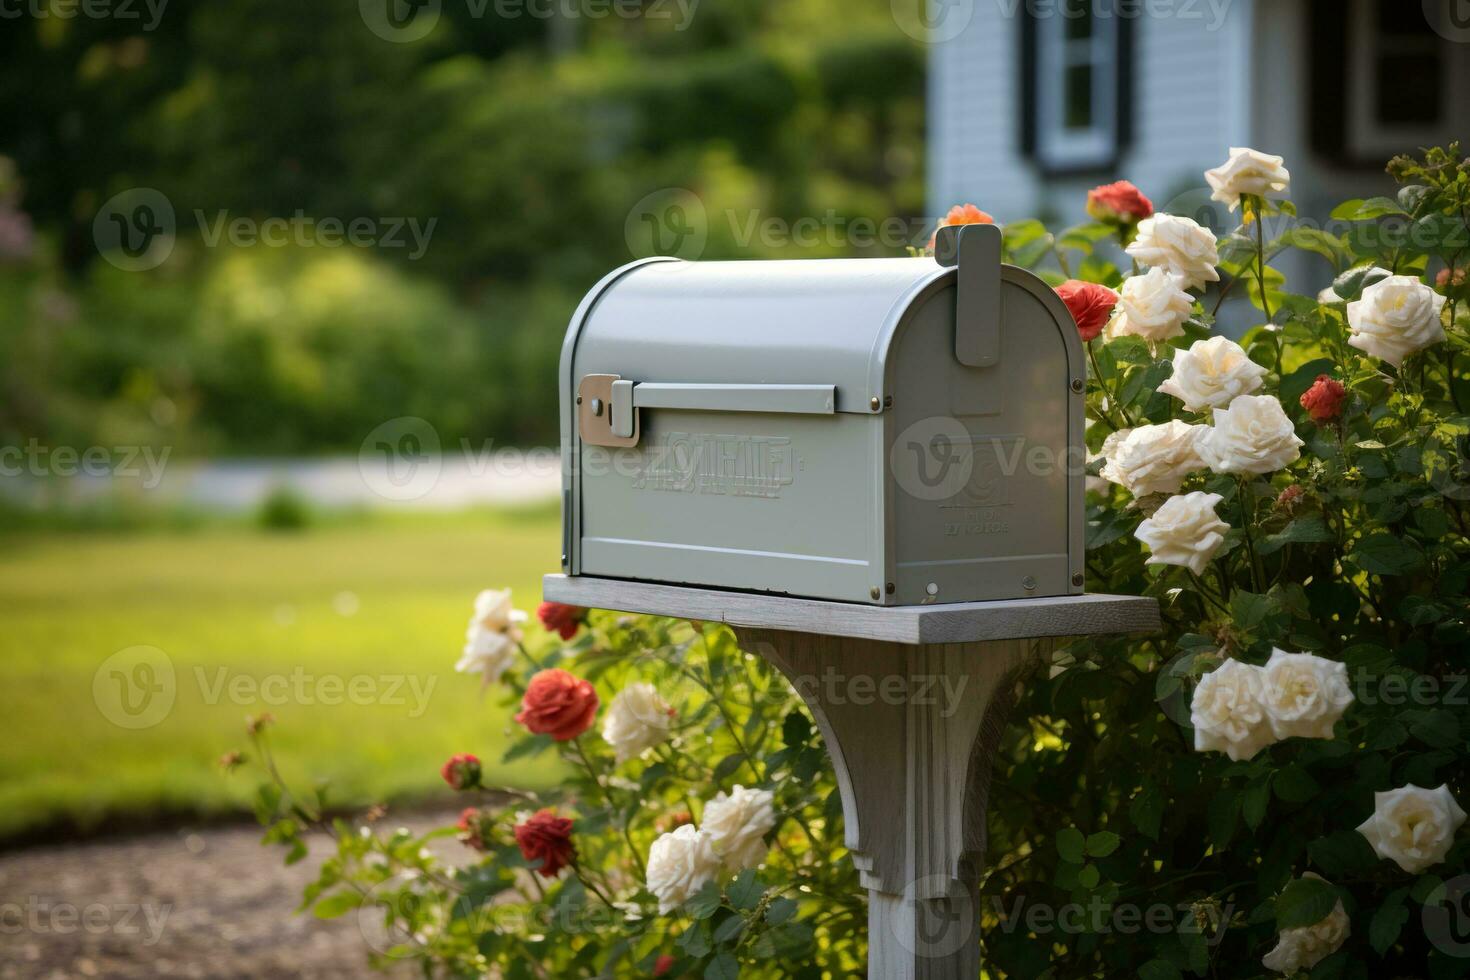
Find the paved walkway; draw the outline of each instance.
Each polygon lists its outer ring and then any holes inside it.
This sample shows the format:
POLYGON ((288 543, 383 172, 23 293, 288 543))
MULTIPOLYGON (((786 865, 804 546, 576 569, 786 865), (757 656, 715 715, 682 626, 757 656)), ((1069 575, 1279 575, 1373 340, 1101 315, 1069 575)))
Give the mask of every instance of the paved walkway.
MULTIPOLYGON (((329 921, 292 913, 331 845, 322 837, 313 838, 311 856, 292 868, 282 865, 282 849, 261 847, 259 827, 167 832, 116 841, 45 847, 0 855, 0 978, 316 978, 334 980, 370 976, 364 939, 354 913, 329 921)), ((453 814, 417 815, 402 823, 419 832, 454 820, 453 814)), ((417 975, 406 965, 383 976, 408 978, 417 975)), ((436 845, 460 848, 451 838, 436 845)))

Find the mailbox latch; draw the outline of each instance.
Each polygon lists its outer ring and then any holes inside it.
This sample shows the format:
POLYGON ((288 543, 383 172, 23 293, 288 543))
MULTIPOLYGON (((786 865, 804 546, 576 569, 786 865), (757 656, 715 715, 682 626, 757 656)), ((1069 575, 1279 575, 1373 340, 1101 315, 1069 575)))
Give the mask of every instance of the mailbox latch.
POLYGON ((637 446, 640 436, 640 408, 720 412, 745 412, 783 414, 835 414, 836 389, 834 385, 636 382, 610 374, 590 374, 583 377, 578 387, 577 402, 580 437, 588 444, 616 448, 637 446))

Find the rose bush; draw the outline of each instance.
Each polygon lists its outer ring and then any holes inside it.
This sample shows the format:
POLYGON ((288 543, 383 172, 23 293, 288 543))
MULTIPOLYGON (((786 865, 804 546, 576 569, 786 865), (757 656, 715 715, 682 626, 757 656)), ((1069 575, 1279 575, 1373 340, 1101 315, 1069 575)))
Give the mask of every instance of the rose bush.
MULTIPOLYGON (((1165 626, 1152 636, 1096 637, 1066 644, 1025 678, 996 762, 980 911, 989 977, 1454 978, 1469 974, 1464 910, 1439 903, 1463 893, 1470 860, 1464 805, 1470 797, 1470 664, 1470 370, 1462 270, 1470 263, 1470 167, 1453 148, 1391 163, 1398 196, 1343 204, 1335 231, 1295 220, 1286 160, 1240 147, 1205 180, 1241 225, 1218 236, 1192 217, 1158 212, 1131 185, 1100 188, 1089 205, 1101 220, 1054 233, 1032 220, 1003 227, 1007 258, 1058 285, 1077 315, 1089 365, 1088 589, 1157 597, 1165 626), (1335 279, 1321 294, 1294 292, 1272 263, 1286 250, 1308 251, 1335 279), (1254 321, 1235 341, 1213 335, 1215 314, 1232 298, 1254 321), (1115 330, 1101 330, 1107 288, 1115 330)), ((480 673, 522 720, 506 737, 486 737, 466 718, 464 749, 516 758, 555 752, 566 778, 554 792, 533 795, 486 786, 457 755, 444 778, 475 801, 459 827, 469 861, 444 861, 406 831, 379 832, 373 819, 329 823, 337 845, 303 904, 321 916, 366 911, 401 939, 374 956, 417 958, 427 974, 508 976, 846 976, 863 970, 866 919, 861 889, 844 851, 839 799, 811 720, 786 683, 719 626, 597 612, 541 610, 549 630, 524 636, 506 595, 488 592, 477 605, 461 670, 480 673)), ((268 839, 300 858, 304 830, 322 822, 323 802, 270 780, 260 793, 268 839)), ((254 756, 273 774, 267 726, 253 724, 254 756)), ((945 220, 989 220, 972 206, 945 220)))

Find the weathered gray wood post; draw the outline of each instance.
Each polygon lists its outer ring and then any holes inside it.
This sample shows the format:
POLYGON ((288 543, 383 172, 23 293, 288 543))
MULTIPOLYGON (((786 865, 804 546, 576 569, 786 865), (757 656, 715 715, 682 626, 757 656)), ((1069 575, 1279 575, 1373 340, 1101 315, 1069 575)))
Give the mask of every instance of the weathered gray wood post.
POLYGON ((974 980, 979 974, 979 912, 975 902, 986 846, 986 807, 993 755, 1010 710, 1018 677, 1031 663, 1051 652, 1055 638, 1156 629, 1158 608, 1153 599, 1092 595, 919 606, 869 606, 554 574, 545 578, 544 593, 549 600, 586 606, 728 623, 745 650, 763 655, 789 679, 810 708, 825 742, 842 795, 848 846, 869 896, 869 977, 885 980, 974 980))

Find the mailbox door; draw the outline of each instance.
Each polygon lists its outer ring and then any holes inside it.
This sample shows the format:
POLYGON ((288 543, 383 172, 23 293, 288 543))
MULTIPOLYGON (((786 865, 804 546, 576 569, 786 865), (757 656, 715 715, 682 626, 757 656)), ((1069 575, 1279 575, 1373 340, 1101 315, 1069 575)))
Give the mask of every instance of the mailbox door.
POLYGON ((935 292, 915 314, 899 338, 890 365, 895 402, 888 425, 894 601, 901 604, 1057 596, 1082 591, 1072 578, 1081 571, 1082 426, 1079 399, 1069 388, 1080 366, 1080 351, 1070 351, 1066 336, 1044 296, 1024 286, 1028 274, 1008 268, 1002 287, 1002 323, 998 363, 988 367, 967 367, 952 356, 956 306, 952 287, 935 292))
POLYGON ((882 579, 881 563, 876 558, 877 460, 883 448, 881 418, 857 415, 641 408, 639 444, 624 448, 597 446, 580 440, 580 573, 856 601, 873 602, 871 591, 882 579))

